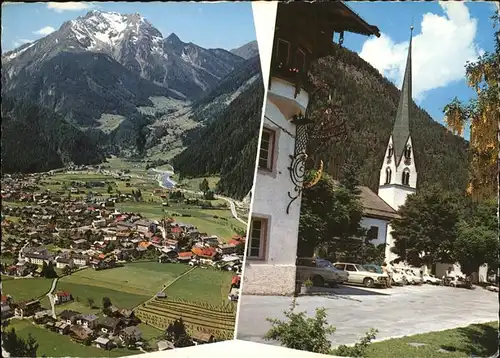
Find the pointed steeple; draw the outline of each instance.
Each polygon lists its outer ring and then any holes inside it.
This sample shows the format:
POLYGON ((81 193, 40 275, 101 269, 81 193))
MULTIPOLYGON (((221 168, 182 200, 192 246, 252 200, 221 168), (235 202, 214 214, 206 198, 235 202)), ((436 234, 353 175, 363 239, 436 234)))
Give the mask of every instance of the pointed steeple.
POLYGON ((412 103, 412 85, 411 62, 411 54, 412 36, 413 26, 410 27, 411 31, 406 65, 399 104, 396 116, 394 123, 392 135, 394 152, 397 166, 399 164, 400 160, 403 155, 408 138, 410 134, 410 110, 412 103))

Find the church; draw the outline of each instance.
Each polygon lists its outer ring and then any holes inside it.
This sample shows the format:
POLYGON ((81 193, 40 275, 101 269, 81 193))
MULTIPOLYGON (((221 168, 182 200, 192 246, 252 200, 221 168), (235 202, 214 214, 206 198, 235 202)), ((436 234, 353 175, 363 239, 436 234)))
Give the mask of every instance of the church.
POLYGON ((389 221, 398 217, 397 211, 406 201, 408 195, 416 193, 417 181, 417 170, 414 159, 410 129, 410 120, 412 100, 412 85, 411 62, 412 39, 410 34, 410 39, 407 59, 399 103, 391 134, 389 138, 380 171, 378 197, 368 187, 361 187, 361 193, 360 197, 364 208, 364 215, 361 224, 364 228, 368 229, 375 238, 372 243, 376 245, 386 243, 385 258, 388 263, 398 257, 390 250, 395 245, 391 234, 392 229, 389 221))
MULTIPOLYGON (((410 38, 406 65, 399 103, 391 134, 389 138, 384 157, 380 169, 378 196, 366 187, 361 187, 360 199, 364 208, 364 215, 361 224, 375 239, 371 241, 374 245, 385 244, 385 261, 390 262, 398 257, 391 250, 394 245, 394 240, 391 234, 392 230, 390 221, 398 217, 397 213, 400 207, 404 205, 408 195, 417 193, 417 170, 414 158, 413 145, 411 136, 410 123, 412 99, 412 70, 411 66, 412 44, 412 38, 410 33, 410 38)), ((444 276, 448 268, 452 267, 455 274, 462 275, 459 264, 452 264, 436 263, 435 268, 435 276, 440 277, 444 276)), ((485 282, 487 277, 487 265, 482 265, 474 281, 485 282)), ((424 265, 420 268, 426 273, 432 269, 424 265)))

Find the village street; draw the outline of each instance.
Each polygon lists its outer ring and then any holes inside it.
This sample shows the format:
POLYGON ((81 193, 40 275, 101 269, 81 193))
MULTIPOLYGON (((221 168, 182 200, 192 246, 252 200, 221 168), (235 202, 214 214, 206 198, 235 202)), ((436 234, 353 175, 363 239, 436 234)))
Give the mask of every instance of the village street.
MULTIPOLYGON (((328 290, 329 294, 303 297, 298 298, 296 312, 307 311, 308 315, 313 315, 316 308, 326 307, 330 324, 338 329, 330 339, 333 345, 353 344, 371 328, 378 328, 377 340, 442 330, 479 323, 498 320, 498 295, 478 287, 474 290, 429 285, 397 287, 390 289, 368 289, 360 287, 342 285, 337 288, 328 290)), ((271 326, 266 318, 285 319, 282 312, 290 307, 292 297, 253 296, 249 295, 240 297, 241 302, 238 326, 238 339, 264 343, 263 337, 271 326)))

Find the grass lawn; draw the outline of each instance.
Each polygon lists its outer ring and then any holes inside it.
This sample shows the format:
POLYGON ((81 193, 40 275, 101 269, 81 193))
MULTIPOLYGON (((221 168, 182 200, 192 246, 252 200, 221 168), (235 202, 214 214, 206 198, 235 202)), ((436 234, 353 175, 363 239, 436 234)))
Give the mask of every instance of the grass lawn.
POLYGON ((478 324, 437 332, 426 333, 397 339, 393 339, 371 344, 367 350, 367 358, 399 358, 403 357, 420 358, 468 358, 472 356, 485 357, 493 355, 498 350, 498 321, 481 324, 478 324), (407 343, 421 343, 426 345, 417 347, 411 346, 407 343), (439 352, 440 349, 448 351, 439 352))
POLYGON ((216 235, 221 238, 226 240, 230 240, 233 235, 237 233, 232 229, 232 226, 237 224, 231 220, 224 220, 211 218, 185 217, 175 217, 176 221, 182 223, 186 224, 190 224, 196 226, 200 232, 204 232, 210 235, 216 235))
POLYGON ((12 295, 14 302, 17 302, 32 299, 36 299, 46 294, 50 289, 53 280, 44 278, 24 278, 9 280, 4 280, 2 276, 2 293, 12 295))
POLYGON ((73 181, 77 182, 100 181, 108 181, 117 180, 112 177, 104 174, 102 174, 81 172, 72 174, 64 173, 58 173, 48 179, 53 182, 67 182, 71 183, 73 181))
POLYGON ((131 173, 143 173, 146 171, 145 167, 145 163, 140 161, 132 161, 122 158, 115 157, 111 158, 108 158, 106 163, 104 165, 109 167, 110 170, 120 170, 129 169, 131 173))
MULTIPOLYGON (((80 300, 79 302, 75 301, 70 301, 70 302, 58 305, 55 305, 56 314, 59 315, 62 311, 67 310, 71 310, 79 312, 85 314, 91 314, 89 313, 98 314, 101 310, 101 308, 96 306, 101 306, 101 301, 95 299, 94 308, 90 308, 87 303, 87 298, 79 298, 80 300)), ((41 301, 42 306, 50 310, 51 306, 48 298, 45 296, 41 301)))
POLYGON ((5 218, 7 219, 5 220, 8 220, 14 223, 19 223, 20 219, 20 217, 14 216, 8 216, 8 214, 5 218))
MULTIPOLYGON (((220 179, 220 177, 216 176, 211 176, 211 177, 190 178, 190 179, 184 178, 186 179, 181 180, 179 184, 183 186, 186 189, 198 192, 200 190, 199 186, 203 180, 203 179, 207 179, 209 186, 209 188, 213 190, 220 179)), ((178 181, 178 177, 174 175, 174 180, 178 181)))
POLYGON ((138 262, 128 264, 125 266, 106 270, 96 271, 91 269, 81 270, 63 278, 58 282, 57 289, 69 291, 74 297, 78 297, 85 306, 87 298, 92 297, 99 306, 103 297, 109 297, 117 306, 130 308, 135 306, 146 300, 156 293, 164 286, 189 269, 187 265, 171 264, 161 264, 157 262, 138 262))
POLYGON ((151 219, 155 219, 157 220, 162 219, 164 215, 163 208, 160 203, 138 202, 126 202, 122 203, 118 203, 116 206, 119 211, 124 212, 131 212, 140 213, 145 216, 151 219))
POLYGON ((162 337, 164 333, 163 331, 151 326, 144 324, 145 323, 141 323, 137 326, 142 333, 142 337, 147 341, 150 341, 150 345, 152 345, 153 341, 155 341, 162 337))
POLYGON ((230 286, 233 273, 226 271, 220 271, 212 269, 207 269, 197 268, 181 278, 165 290, 166 294, 173 299, 181 299, 198 302, 202 301, 214 304, 221 304, 223 301, 227 303, 227 296, 230 286))
POLYGON ((56 252, 60 250, 62 250, 62 249, 53 244, 46 244, 48 245, 44 245, 44 246, 47 250, 52 252, 56 252))
POLYGON ((21 338, 26 339, 31 332, 39 345, 37 356, 58 357, 116 357, 137 354, 138 352, 125 349, 115 349, 108 351, 95 347, 81 345, 70 340, 69 336, 56 333, 37 326, 26 320, 11 320, 7 329, 15 328, 16 332, 21 338))
POLYGON ((78 304, 84 306, 88 298, 94 299, 96 306, 102 306, 102 298, 106 297, 110 298, 111 302, 120 308, 132 308, 149 299, 152 296, 147 294, 133 294, 126 292, 124 292, 114 289, 87 284, 82 284, 78 283, 78 280, 72 280, 72 282, 68 282, 67 278, 72 277, 73 276, 68 276, 58 282, 57 287, 58 290, 63 290, 71 293, 74 299, 79 301, 78 304))

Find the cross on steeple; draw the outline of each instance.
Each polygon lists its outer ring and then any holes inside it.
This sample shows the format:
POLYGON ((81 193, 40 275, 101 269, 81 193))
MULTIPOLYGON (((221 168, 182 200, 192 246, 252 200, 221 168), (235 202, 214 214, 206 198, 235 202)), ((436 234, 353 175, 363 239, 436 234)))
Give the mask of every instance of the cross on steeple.
POLYGON ((392 133, 394 153, 397 165, 398 165, 405 149, 406 144, 410 134, 410 110, 412 102, 412 85, 411 62, 411 54, 412 38, 413 24, 410 28, 410 37, 407 60, 406 65, 403 82, 401 90, 401 95, 392 133))

